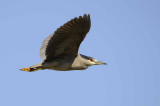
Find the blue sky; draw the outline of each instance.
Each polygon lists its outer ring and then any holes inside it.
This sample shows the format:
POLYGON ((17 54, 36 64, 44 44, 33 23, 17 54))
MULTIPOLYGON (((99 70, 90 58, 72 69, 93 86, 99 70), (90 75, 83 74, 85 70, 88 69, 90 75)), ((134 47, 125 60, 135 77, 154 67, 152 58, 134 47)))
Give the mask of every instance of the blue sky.
POLYGON ((0 61, 1 65, 0 74, 0 106, 160 106, 160 83, 160 66, 160 20, 160 0, 78 0, 80 1, 72 0, 0 0, 0 46, 1 50, 0 61), (86 55, 91 56, 97 59, 108 63, 108 65, 95 66, 91 67, 84 71, 74 71, 62 72, 50 70, 42 70, 32 73, 20 71, 19 68, 28 67, 34 64, 41 62, 39 51, 42 41, 49 35, 66 22, 75 17, 85 14, 85 13, 90 14, 92 24, 91 29, 83 43, 81 45, 79 52, 86 55))

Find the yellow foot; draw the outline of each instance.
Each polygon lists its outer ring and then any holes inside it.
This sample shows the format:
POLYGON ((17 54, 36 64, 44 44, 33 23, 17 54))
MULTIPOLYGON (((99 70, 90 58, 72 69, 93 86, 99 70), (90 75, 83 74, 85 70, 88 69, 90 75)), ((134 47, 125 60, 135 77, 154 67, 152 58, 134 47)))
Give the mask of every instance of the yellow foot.
POLYGON ((24 68, 19 70, 25 71, 29 71, 27 72, 31 71, 31 68, 24 68))
POLYGON ((24 68, 19 70, 31 72, 34 71, 40 70, 42 68, 35 68, 37 69, 33 68, 24 68))

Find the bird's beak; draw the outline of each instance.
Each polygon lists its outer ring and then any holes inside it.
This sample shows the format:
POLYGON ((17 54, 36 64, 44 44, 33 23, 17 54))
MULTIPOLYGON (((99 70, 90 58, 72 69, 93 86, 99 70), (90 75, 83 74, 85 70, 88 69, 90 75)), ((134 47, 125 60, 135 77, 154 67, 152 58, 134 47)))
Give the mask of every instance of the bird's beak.
POLYGON ((101 64, 106 65, 108 64, 101 61, 95 61, 95 65, 103 65, 101 64))

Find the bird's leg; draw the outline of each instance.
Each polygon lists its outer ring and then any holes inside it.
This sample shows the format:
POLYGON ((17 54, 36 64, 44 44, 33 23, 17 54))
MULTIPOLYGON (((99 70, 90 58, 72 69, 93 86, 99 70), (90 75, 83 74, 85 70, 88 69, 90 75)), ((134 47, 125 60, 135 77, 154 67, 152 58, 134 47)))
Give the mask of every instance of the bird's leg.
POLYGON ((32 66, 28 67, 30 68, 24 68, 19 70, 31 72, 41 70, 42 68, 42 67, 41 63, 37 63, 39 64, 36 64, 32 66))
POLYGON ((30 68, 24 68, 19 70, 30 72, 41 70, 41 68, 40 67, 32 68, 28 67, 30 68))

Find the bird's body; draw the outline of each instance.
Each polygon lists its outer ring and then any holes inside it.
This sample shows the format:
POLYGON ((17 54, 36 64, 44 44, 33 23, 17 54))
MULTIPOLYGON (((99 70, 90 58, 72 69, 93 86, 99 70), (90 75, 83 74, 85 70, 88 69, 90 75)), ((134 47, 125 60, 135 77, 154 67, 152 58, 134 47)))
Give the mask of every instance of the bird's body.
POLYGON ((85 60, 83 59, 81 54, 79 54, 75 57, 65 58, 57 58, 56 60, 56 58, 52 60, 47 62, 48 61, 40 63, 32 66, 29 68, 34 68, 43 69, 41 70, 45 69, 49 69, 62 71, 75 70, 83 70, 89 67, 90 65, 88 60, 88 65, 86 61, 85 64, 83 61, 85 60))
POLYGON ((83 70, 87 68, 92 65, 107 64, 102 62, 101 62, 91 57, 80 54, 78 52, 79 47, 81 43, 90 29, 91 23, 90 19, 90 15, 86 15, 86 14, 82 17, 81 15, 79 18, 75 18, 71 20, 59 28, 52 34, 44 40, 40 49, 40 55, 43 61, 43 62, 32 66, 28 68, 24 68, 20 70, 26 71, 30 71, 28 72, 39 70, 49 69, 62 71, 75 70, 83 70))

